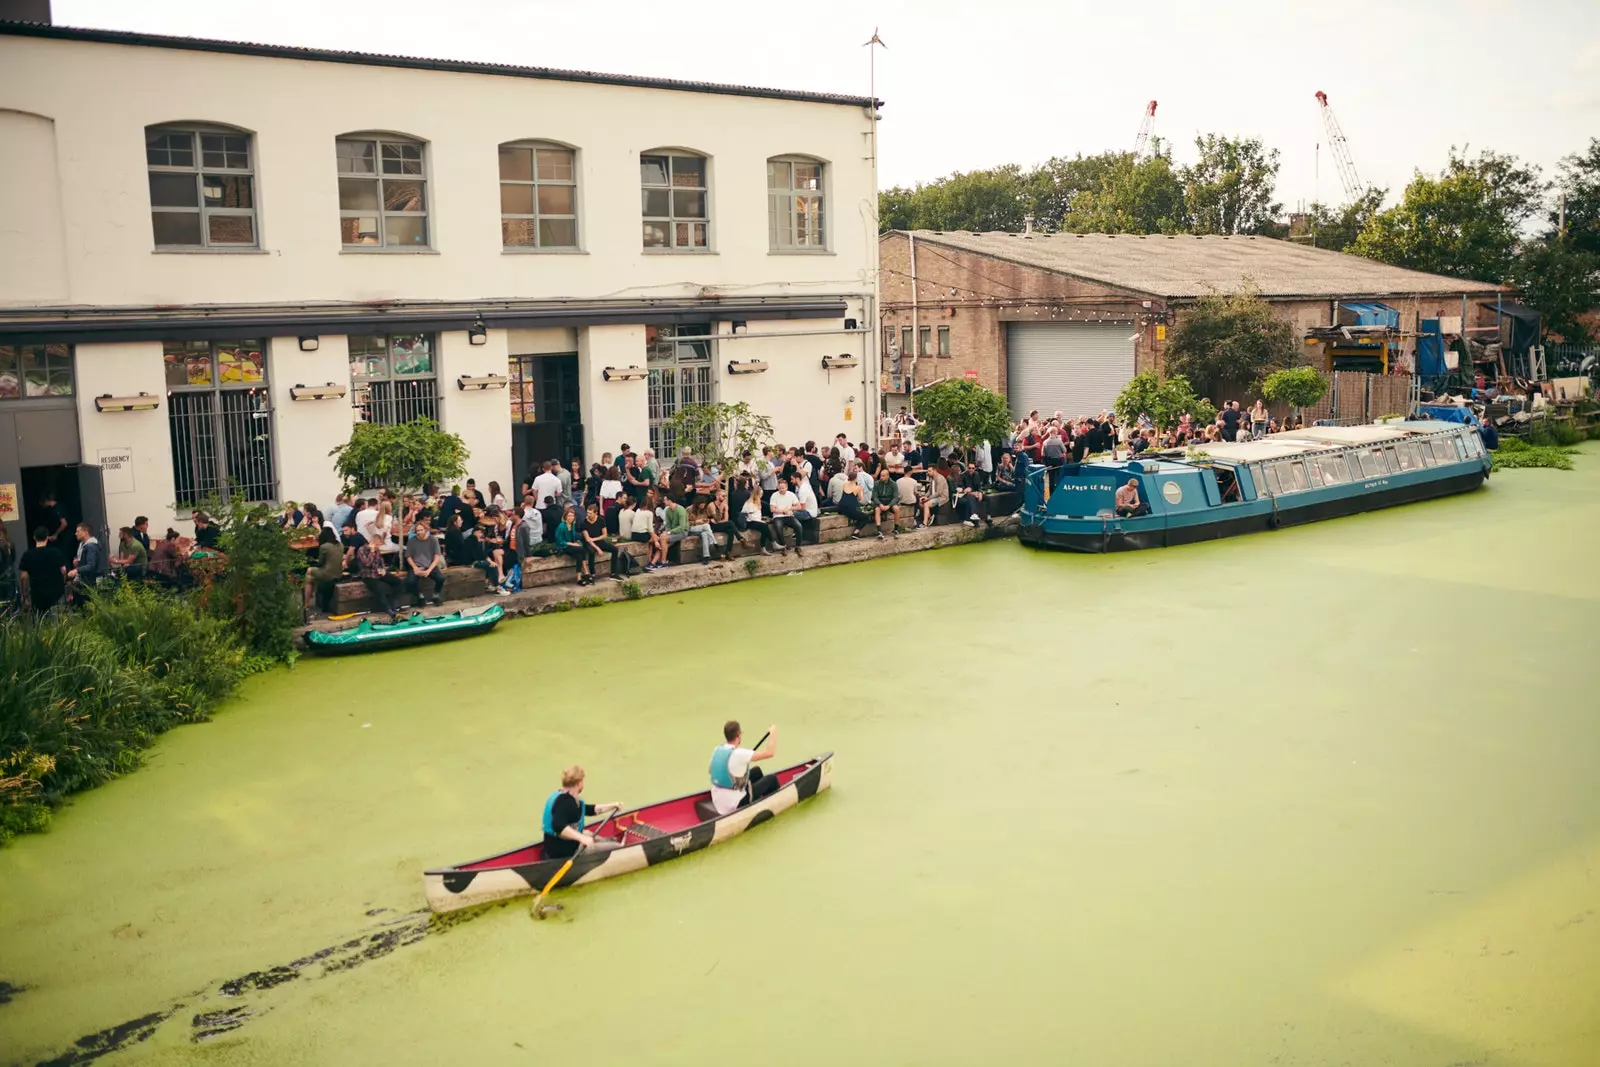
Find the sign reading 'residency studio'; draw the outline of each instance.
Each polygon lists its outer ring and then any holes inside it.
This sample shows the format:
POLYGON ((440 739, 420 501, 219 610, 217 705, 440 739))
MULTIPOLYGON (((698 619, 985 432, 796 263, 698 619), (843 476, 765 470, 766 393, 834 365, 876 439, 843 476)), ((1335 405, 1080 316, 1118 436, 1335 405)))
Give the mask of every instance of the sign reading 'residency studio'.
POLYGON ((132 449, 126 446, 118 446, 97 449, 97 464, 101 467, 104 491, 106 494, 131 493, 135 490, 132 462, 132 449))

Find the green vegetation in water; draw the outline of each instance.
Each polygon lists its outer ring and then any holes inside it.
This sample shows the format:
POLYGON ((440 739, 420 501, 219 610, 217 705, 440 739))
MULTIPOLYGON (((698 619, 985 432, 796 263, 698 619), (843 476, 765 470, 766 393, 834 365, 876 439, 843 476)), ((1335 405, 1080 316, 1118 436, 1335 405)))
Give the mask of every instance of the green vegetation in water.
POLYGON ((1573 470, 1572 455, 1575 449, 1549 444, 1533 444, 1523 439, 1509 436, 1502 439, 1499 449, 1492 453, 1492 470, 1531 468, 1548 468, 1566 470, 1573 470))
POLYGON ((549 611, 559 613, 573 611, 575 606, 573 602, 569 601, 559 601, 549 606, 549 611))
POLYGON ((643 596, 643 590, 641 584, 636 580, 628 580, 621 583, 621 590, 625 598, 629 600, 640 600, 643 596))
POLYGON ((171 726, 208 719, 210 710, 231 693, 246 672, 244 648, 227 621, 198 613, 184 600, 139 586, 121 585, 93 597, 81 612, 39 620, 23 615, 0 620, 0 657, 5 673, 0 679, 0 845, 19 833, 43 830, 52 809, 73 793, 96 786, 139 766, 140 752, 171 726))
POLYGON ((751 557, 744 560, 744 569, 748 577, 754 577, 759 572, 760 566, 759 558, 751 557))
POLYGON ((603 606, 607 603, 606 597, 599 595, 591 595, 578 598, 575 605, 579 608, 591 608, 603 606))

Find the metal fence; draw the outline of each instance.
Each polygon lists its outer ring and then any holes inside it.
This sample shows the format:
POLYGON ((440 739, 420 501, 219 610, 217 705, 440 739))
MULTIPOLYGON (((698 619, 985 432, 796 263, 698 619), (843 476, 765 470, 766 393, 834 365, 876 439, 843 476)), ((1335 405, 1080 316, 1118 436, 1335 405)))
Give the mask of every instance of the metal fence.
POLYGON ((1545 368, 1550 378, 1560 378, 1586 376, 1590 379, 1596 391, 1600 393, 1600 346, 1569 344, 1546 344, 1545 348, 1545 368))
POLYGON ((169 419, 177 506, 193 507, 209 497, 228 499, 237 493, 250 501, 274 501, 277 492, 273 455, 273 417, 269 393, 264 388, 185 392, 180 391, 170 394, 169 419))
POLYGON ((359 383, 353 393, 353 402, 361 421, 382 425, 403 425, 421 418, 439 422, 439 409, 436 378, 403 378, 392 380, 378 380, 359 383))

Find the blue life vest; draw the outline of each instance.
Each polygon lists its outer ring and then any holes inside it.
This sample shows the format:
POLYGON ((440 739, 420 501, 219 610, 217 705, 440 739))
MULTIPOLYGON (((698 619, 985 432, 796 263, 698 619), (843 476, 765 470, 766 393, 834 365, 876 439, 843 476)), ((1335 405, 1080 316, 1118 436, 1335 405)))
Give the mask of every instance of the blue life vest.
MULTIPOLYGON (((548 797, 543 811, 542 822, 543 833, 547 836, 556 836, 553 824, 553 811, 555 802, 566 791, 558 790, 548 797)), ((584 814, 584 803, 580 797, 574 797, 578 801, 579 811, 579 817, 576 828, 582 833, 585 827, 584 814)))
POLYGON ((729 761, 736 747, 731 744, 724 744, 714 749, 710 763, 710 778, 712 785, 725 789, 745 789, 747 780, 743 778, 735 778, 729 768, 729 761))

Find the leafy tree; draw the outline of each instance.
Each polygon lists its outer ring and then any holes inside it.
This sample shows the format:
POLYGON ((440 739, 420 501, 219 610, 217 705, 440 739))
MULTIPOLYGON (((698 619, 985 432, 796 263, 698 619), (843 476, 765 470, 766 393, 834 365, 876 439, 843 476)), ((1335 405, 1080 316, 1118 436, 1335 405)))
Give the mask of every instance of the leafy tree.
POLYGON ((908 189, 897 187, 880 193, 879 206, 880 228, 991 231, 1021 231, 1027 210, 1021 171, 1015 164, 997 168, 959 173, 908 189))
POLYGON ((302 578, 305 567, 305 553, 290 546, 292 533, 283 529, 274 510, 266 504, 245 502, 234 493, 227 502, 213 499, 202 503, 200 510, 208 514, 219 529, 222 558, 214 569, 202 571, 196 602, 207 615, 229 621, 251 657, 261 660, 293 661, 297 656, 293 643, 293 629, 303 621, 302 578))
POLYGON ((1193 233, 1227 235, 1253 233, 1273 222, 1281 212, 1281 205, 1273 200, 1275 182, 1279 169, 1279 152, 1275 149, 1266 149, 1259 140, 1208 134, 1195 139, 1199 157, 1195 164, 1182 169, 1188 215, 1193 233))
MULTIPOLYGON (((1565 199, 1565 225, 1573 250, 1600 257, 1600 137, 1592 137, 1585 151, 1565 157, 1559 165, 1559 174, 1555 188, 1565 199)), ((1559 208, 1553 204, 1550 214, 1551 230, 1555 230, 1560 214, 1559 208)))
POLYGON ((746 401, 734 404, 720 403, 693 404, 682 406, 663 426, 663 438, 676 441, 678 447, 690 447, 699 458, 725 472, 734 470, 745 452, 756 454, 774 439, 775 433, 770 418, 755 412, 746 401))
POLYGON ((1310 232, 1309 243, 1314 247, 1343 252, 1348 250, 1373 216, 1379 211, 1388 191, 1370 187, 1355 200, 1334 209, 1318 202, 1311 205, 1308 227, 1310 232))
POLYGON ((1153 370, 1137 374, 1119 395, 1114 405, 1117 416, 1125 424, 1132 425, 1143 415, 1147 415, 1158 429, 1167 430, 1176 426, 1181 416, 1187 412, 1199 424, 1206 424, 1214 420, 1216 413, 1215 407, 1197 397, 1186 376, 1174 375, 1162 380, 1153 370))
POLYGON ((1520 292, 1524 301, 1541 312, 1543 327, 1556 333, 1570 343, 1586 343, 1592 339, 1588 325, 1582 318, 1600 302, 1596 292, 1600 287, 1600 255, 1583 250, 1573 237, 1547 236, 1527 245, 1517 259, 1510 281, 1520 292))
POLYGON ((1185 233, 1189 222, 1185 189, 1168 156, 1159 154, 1138 161, 1130 153, 1115 153, 1094 179, 1074 200, 1064 228, 1074 232, 1097 232, 1147 234, 1185 233))
POLYGON ((914 396, 914 414, 921 422, 917 437, 935 443, 970 450, 985 441, 999 442, 1011 428, 1010 407, 1005 397, 967 379, 950 379, 924 388, 914 396))
POLYGON ((908 230, 918 228, 916 220, 916 207, 917 189, 896 186, 879 192, 878 221, 880 232, 886 232, 892 230, 908 230))
POLYGON ((1328 382, 1314 367, 1301 366, 1276 371, 1266 376, 1262 384, 1262 394, 1269 401, 1287 403, 1293 407, 1297 416, 1301 410, 1320 401, 1329 387, 1328 382))
POLYGON ((415 491, 428 484, 453 481, 465 473, 469 453, 459 435, 442 431, 434 421, 424 418, 400 425, 356 424, 349 441, 330 451, 336 470, 351 492, 372 487, 385 487, 399 491, 415 491))
POLYGON ((1275 370, 1292 366, 1299 352, 1291 323, 1277 317, 1272 308, 1254 290, 1228 294, 1211 294, 1197 300, 1179 319, 1165 352, 1165 369, 1169 375, 1182 375, 1209 393, 1224 385, 1249 386, 1275 370))
POLYGON ((1400 203, 1371 217, 1349 251, 1402 267, 1471 280, 1504 282, 1512 275, 1521 226, 1537 212, 1544 187, 1535 168, 1521 167, 1512 157, 1486 150, 1474 161, 1452 151, 1449 163, 1437 178, 1417 174, 1407 186, 1400 203))

